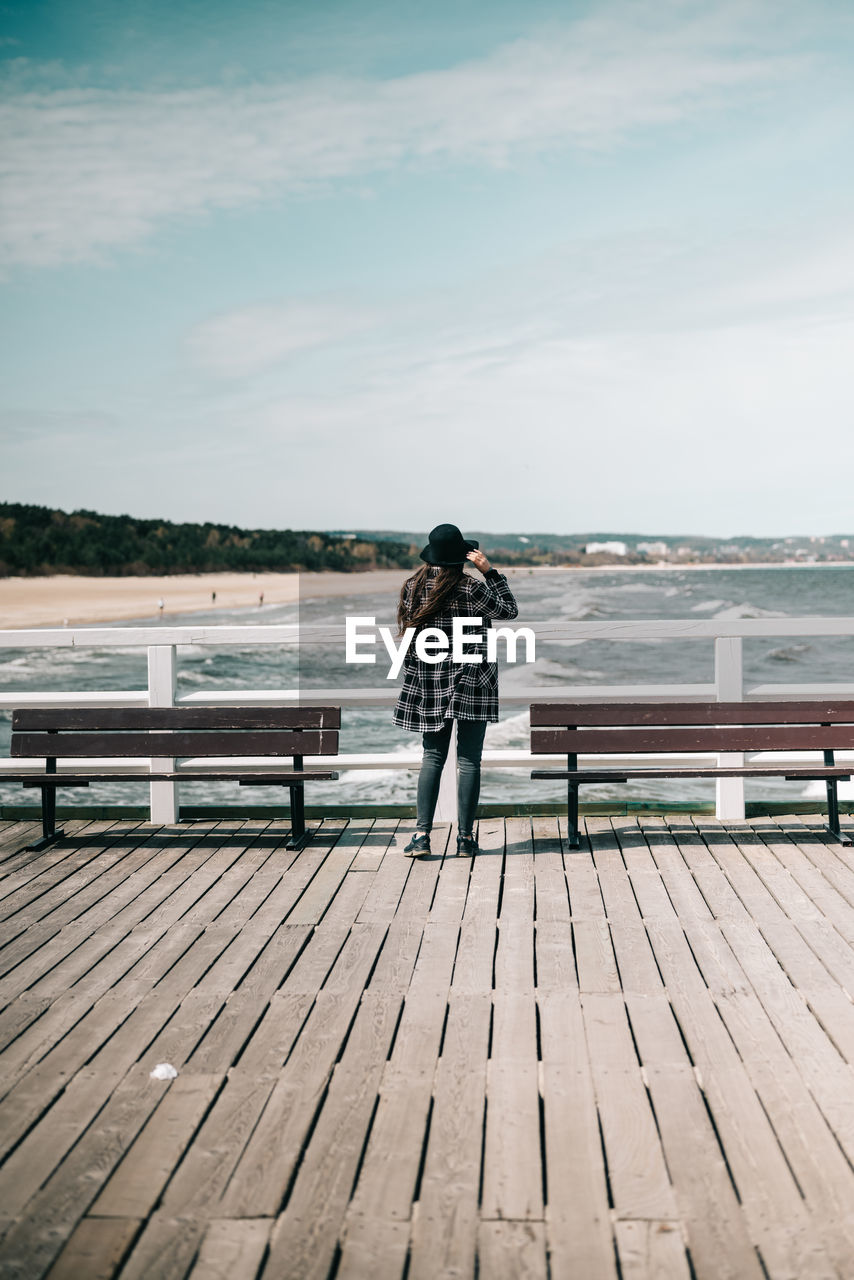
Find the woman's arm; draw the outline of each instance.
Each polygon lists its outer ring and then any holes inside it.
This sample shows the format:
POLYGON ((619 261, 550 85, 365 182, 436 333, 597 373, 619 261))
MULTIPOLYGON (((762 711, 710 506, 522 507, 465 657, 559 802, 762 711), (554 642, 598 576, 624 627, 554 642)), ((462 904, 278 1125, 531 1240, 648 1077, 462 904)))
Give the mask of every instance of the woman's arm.
POLYGON ((509 620, 518 617, 518 607, 506 578, 490 565, 486 556, 479 550, 468 553, 468 558, 485 576, 482 582, 473 578, 468 580, 473 611, 482 616, 500 620, 509 620))

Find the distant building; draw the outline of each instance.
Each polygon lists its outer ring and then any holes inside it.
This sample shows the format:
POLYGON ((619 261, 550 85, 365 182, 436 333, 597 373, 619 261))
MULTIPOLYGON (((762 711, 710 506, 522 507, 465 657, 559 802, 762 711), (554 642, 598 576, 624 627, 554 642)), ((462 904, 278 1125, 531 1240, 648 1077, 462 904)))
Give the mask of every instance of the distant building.
POLYGON ((607 542, 595 542, 587 543, 585 548, 586 554, 607 554, 619 556, 626 556, 628 551, 627 543, 618 541, 609 541, 607 542))
POLYGON ((637 543, 636 549, 638 553, 656 557, 662 557, 667 555, 669 548, 667 543, 661 541, 647 542, 646 541, 637 543))

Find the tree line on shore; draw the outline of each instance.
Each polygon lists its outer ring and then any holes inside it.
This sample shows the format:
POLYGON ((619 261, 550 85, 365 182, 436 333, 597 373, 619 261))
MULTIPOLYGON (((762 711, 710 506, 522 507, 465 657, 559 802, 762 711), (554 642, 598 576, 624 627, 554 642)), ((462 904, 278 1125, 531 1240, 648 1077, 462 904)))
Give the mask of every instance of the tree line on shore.
MULTIPOLYGON (((210 522, 201 524, 108 515, 86 510, 67 512, 35 505, 0 502, 0 576, 65 574, 117 576, 218 572, 361 571, 383 568, 417 568, 426 532, 372 529, 356 531, 249 530, 210 522)), ((478 538, 482 549, 498 566, 626 566, 669 562, 740 563, 836 561, 854 561, 854 536, 720 539, 699 536, 662 538, 641 534, 591 533, 490 533, 468 530, 466 536, 478 538)))
POLYGON ((417 563, 418 547, 401 542, 339 536, 319 532, 287 530, 247 530, 217 523, 192 524, 156 519, 137 519, 127 515, 111 516, 87 510, 67 512, 29 504, 0 503, 0 576, 67 574, 94 576, 155 575, 204 572, 359 571, 380 568, 409 568, 417 563))

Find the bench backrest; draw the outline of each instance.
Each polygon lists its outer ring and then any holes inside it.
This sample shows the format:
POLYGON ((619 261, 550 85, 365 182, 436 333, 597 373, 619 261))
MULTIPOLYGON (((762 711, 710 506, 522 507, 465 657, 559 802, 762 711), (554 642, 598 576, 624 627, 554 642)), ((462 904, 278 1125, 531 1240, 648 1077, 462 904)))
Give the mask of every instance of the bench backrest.
POLYGON ((538 702, 531 705, 531 752, 535 754, 629 754, 633 753, 786 750, 854 750, 854 702, 779 702, 607 703, 538 702))
POLYGON ((317 756, 337 755, 340 723, 340 707, 285 707, 255 708, 194 706, 162 708, 19 709, 12 712, 11 756, 20 758, 139 757, 317 756))

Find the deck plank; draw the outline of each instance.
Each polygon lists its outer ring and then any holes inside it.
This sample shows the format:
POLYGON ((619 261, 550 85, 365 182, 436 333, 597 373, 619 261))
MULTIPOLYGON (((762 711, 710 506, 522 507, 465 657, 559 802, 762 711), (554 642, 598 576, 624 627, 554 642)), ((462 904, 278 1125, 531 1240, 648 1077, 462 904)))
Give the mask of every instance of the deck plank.
POLYGON ((542 1221, 544 1214, 543 1174, 540 1139, 537 1030, 534 988, 511 987, 495 990, 493 1028, 487 1079, 487 1104, 481 1214, 484 1219, 524 1221, 542 1221))
MULTIPOLYGON (((79 914, 86 902, 82 890, 89 882, 98 881, 131 851, 140 849, 140 831, 144 837, 146 832, 141 824, 104 823, 77 824, 77 830, 59 845, 56 860, 46 869, 32 869, 26 881, 15 888, 13 877, 9 876, 3 881, 0 908, 4 937, 12 937, 17 928, 30 928, 58 906, 70 908, 79 914)), ((145 839, 142 846, 147 857, 154 857, 158 850, 145 839)))
POLYGON ((124 1256, 128 1251, 141 1227, 141 1221, 122 1219, 99 1219, 86 1217, 81 1221, 48 1273, 48 1280, 81 1280, 82 1276, 89 1280, 110 1280, 118 1269, 124 1256))
POLYGON ((492 1280, 547 1280, 546 1241, 544 1226, 541 1222, 493 1221, 481 1221, 478 1236, 478 1252, 479 1274, 492 1280))
MULTIPOLYGON (((712 1152, 711 1141, 723 1145, 728 1171, 742 1202, 744 1223, 771 1273, 832 1275, 824 1244, 804 1208, 801 1192, 767 1114, 755 1092, 750 1076, 720 1017, 682 931, 675 925, 663 923, 654 925, 653 942, 679 1028, 663 1012, 654 1026, 639 1002, 630 1006, 637 1042, 649 1078, 657 1070, 662 1094, 668 1073, 673 1073, 686 1106, 688 1073, 693 1074, 697 1097, 714 1120, 715 1129, 697 1137, 712 1152), (664 1057, 661 1052, 669 1039, 671 1047, 664 1057), (684 1054, 683 1038, 691 1057, 684 1054)), ((694 1106, 697 1125, 703 1114, 694 1106)))
MULTIPOLYGON (((825 1119, 756 995, 734 979, 729 985, 733 988, 716 998, 718 1010, 750 1077, 812 1214, 821 1224, 828 1250, 843 1274, 854 1254, 854 1217, 850 1209, 854 1175, 825 1119)), ((714 980, 715 969, 727 965, 737 970, 737 962, 727 946, 706 945, 707 938, 692 930, 692 949, 707 981, 714 980)), ((709 925, 702 925, 703 935, 711 932, 709 925)))
POLYGON ((165 1185, 222 1084, 224 1076, 183 1073, 173 1083, 91 1208, 93 1217, 147 1218, 153 1210, 165 1185))
MULTIPOLYGON (((360 923, 389 923, 394 920, 398 906, 412 867, 412 862, 402 854, 409 837, 398 822, 390 826, 382 829, 383 840, 380 858, 367 894, 362 904, 357 918, 360 923)), ((363 851, 359 855, 352 865, 351 871, 364 870, 364 865, 358 865, 363 851)))
POLYGON ((162 860, 155 859, 120 884, 117 889, 55 935, 39 950, 0 981, 0 1001, 24 991, 55 997, 79 982, 84 977, 97 980, 99 975, 108 986, 114 983, 120 957, 127 957, 128 967, 149 949, 154 938, 163 934, 218 882, 224 871, 240 856, 240 849, 231 841, 232 831, 221 829, 210 831, 211 845, 206 845, 201 831, 167 849, 162 860))
MULTIPOLYGON (((359 1175, 345 1218, 346 1246, 341 1260, 349 1271, 358 1260, 376 1256, 378 1240, 387 1242, 390 1268, 404 1266, 409 1232, 403 1235, 398 1224, 409 1220, 428 1129, 434 1082, 444 1033, 451 984, 459 963, 459 924, 451 918, 436 922, 431 915, 424 923, 417 960, 413 949, 411 975, 392 1051, 380 1081, 376 1110, 359 1175)), ((469 896, 464 905, 456 899, 465 915, 491 910, 493 936, 495 931, 494 912, 498 894, 496 881, 493 894, 469 896)), ((500 861, 488 858, 479 862, 478 870, 494 883, 500 870, 500 861)), ((481 839, 489 839, 482 823, 481 839)), ((499 834, 503 848, 503 827, 499 834)))
POLYGON ((341 1060, 335 1069, 324 1105, 302 1159, 285 1207, 276 1220, 264 1273, 271 1280, 325 1280, 333 1261, 361 1155, 365 1145, 378 1088, 398 1016, 400 998, 386 993, 365 994, 341 1060))
POLYGON ((481 819, 479 857, 456 857, 453 826, 436 824, 431 857, 404 856, 412 824, 394 819, 322 819, 303 851, 284 849, 287 822, 232 819, 172 829, 79 820, 63 845, 25 854, 18 844, 37 824, 0 823, 0 969, 0 1273, 34 1280, 305 1277, 384 1280, 575 1275, 630 1280, 766 1276, 773 1280, 847 1275, 854 1243, 854 856, 796 815, 734 823, 684 815, 587 819, 579 851, 567 850, 565 818, 481 819), (159 1060, 177 1067, 172 1083, 149 1079, 159 1060))
POLYGON ((196 1258, 186 1280, 254 1280, 258 1274, 267 1248, 271 1226, 269 1219, 217 1220, 210 1222, 196 1258))
POLYGON ((487 995, 459 993, 451 998, 442 1056, 436 1075, 434 1103, 422 1177, 413 1217, 410 1280, 435 1280, 439 1277, 474 1276, 479 1219, 478 1204, 486 1088, 486 1080, 491 1001, 487 995))
POLYGON ((611 1209, 599 1120, 579 993, 572 990, 539 992, 538 1001, 542 1032, 542 1079, 547 1187, 546 1230, 553 1275, 594 1276, 603 1280, 616 1280, 617 1267, 610 1213, 611 1209))
POLYGON ((3 820, 0 824, 0 879, 5 873, 5 868, 10 864, 18 866, 23 859, 20 847, 40 833, 41 824, 36 820, 25 820, 3 820))
POLYGON ((695 1272, 699 1276, 715 1277, 719 1280, 761 1280, 763 1271, 733 1187, 725 1160, 716 1139, 692 1070, 684 1067, 663 1066, 648 1069, 650 1092, 656 1113, 695 1272))
POLYGON ((384 938, 381 926, 355 925, 286 1062, 281 1066, 273 1088, 244 1151, 240 1153, 227 1189, 222 1196, 222 1217, 266 1216, 277 1214, 302 1152, 304 1140, 325 1092, 355 1015, 360 1014, 363 987, 384 938))
POLYGON ((632 1221, 622 1220, 615 1224, 617 1246, 623 1280, 648 1280, 653 1277, 657 1280, 690 1280, 690 1270, 681 1229, 672 1222, 658 1222, 651 1220, 632 1221))
MULTIPOLYGON (((41 836, 41 824, 37 822, 24 822, 12 824, 12 830, 17 832, 15 838, 0 836, 0 902, 19 887, 49 871, 52 867, 71 857, 89 832, 93 837, 115 825, 114 821, 93 821, 79 820, 65 824, 64 828, 68 838, 57 842, 42 850, 34 850, 26 847, 25 842, 41 836)), ((122 824, 123 830, 137 824, 122 824)))
POLYGON ((614 1211, 619 1219, 677 1220, 678 1216, 675 1200, 641 1069, 630 1031, 624 1001, 620 995, 583 995, 582 1006, 587 1041, 593 1068, 593 1078, 602 1128, 614 1211))

